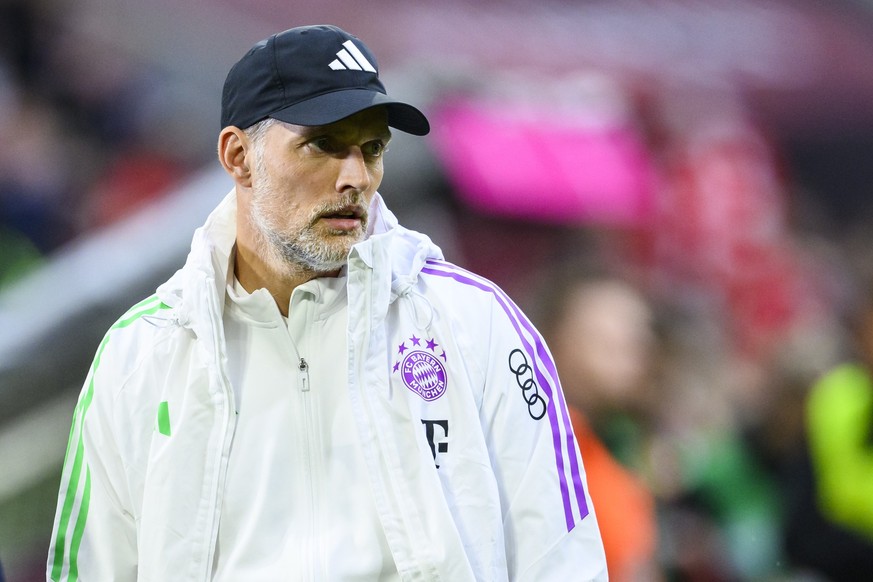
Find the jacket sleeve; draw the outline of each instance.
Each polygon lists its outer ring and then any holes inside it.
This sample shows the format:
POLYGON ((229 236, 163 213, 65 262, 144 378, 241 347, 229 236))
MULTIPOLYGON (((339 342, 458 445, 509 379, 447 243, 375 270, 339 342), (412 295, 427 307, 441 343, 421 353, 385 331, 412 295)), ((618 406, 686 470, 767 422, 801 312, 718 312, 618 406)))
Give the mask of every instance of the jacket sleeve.
POLYGON ((47 579, 55 581, 135 581, 137 576, 135 523, 131 511, 124 470, 115 435, 113 405, 117 374, 113 373, 107 334, 98 350, 76 405, 62 474, 57 507, 47 564, 47 579))
POLYGON ((492 464, 497 477, 504 519, 506 554, 511 580, 607 580, 607 575, 604 551, 580 456, 554 363, 542 337, 516 305, 500 289, 495 289, 492 302, 489 357, 481 415, 492 464))

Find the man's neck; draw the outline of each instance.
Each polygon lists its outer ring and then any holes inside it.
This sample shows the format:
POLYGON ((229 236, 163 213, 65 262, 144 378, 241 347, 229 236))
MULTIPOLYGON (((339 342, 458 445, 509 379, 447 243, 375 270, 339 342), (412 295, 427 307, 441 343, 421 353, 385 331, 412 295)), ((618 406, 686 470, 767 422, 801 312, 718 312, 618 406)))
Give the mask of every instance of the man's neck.
POLYGON ((279 266, 273 264, 254 249, 242 244, 237 241, 234 263, 234 274, 242 287, 250 293, 260 288, 265 288, 271 294, 283 316, 287 316, 291 295, 296 287, 310 280, 320 277, 334 277, 339 274, 339 270, 330 272, 320 272, 302 267, 291 268, 286 265, 279 266))

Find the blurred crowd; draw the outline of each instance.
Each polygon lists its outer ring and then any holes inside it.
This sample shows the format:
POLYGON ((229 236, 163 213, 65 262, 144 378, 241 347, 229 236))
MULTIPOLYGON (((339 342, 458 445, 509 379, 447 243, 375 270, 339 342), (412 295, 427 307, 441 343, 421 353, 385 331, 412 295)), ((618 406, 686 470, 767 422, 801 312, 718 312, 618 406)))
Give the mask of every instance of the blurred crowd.
POLYGON ((805 230, 789 214, 793 184, 790 174, 777 170, 777 152, 743 119, 732 127, 707 121, 679 139, 663 142, 656 162, 661 178, 652 217, 637 227, 593 227, 596 237, 558 236, 540 256, 535 278, 540 289, 528 302, 555 356, 583 457, 606 548, 612 580, 711 581, 768 580, 849 581, 867 579, 873 571, 873 520, 869 511, 873 497, 873 283, 869 247, 805 230))
MULTIPOLYGON (((732 106, 683 119, 678 112, 652 114, 639 107, 634 120, 657 176, 639 215, 627 224, 525 225, 522 220, 486 217, 482 208, 469 213, 459 192, 463 184, 448 178, 461 237, 467 237, 466 263, 508 287, 532 315, 556 357, 602 530, 613 581, 862 580, 873 572, 873 283, 869 238, 838 240, 811 229, 806 199, 763 132, 732 106)), ((163 72, 41 14, 39 2, 0 1, 0 141, 0 258, 0 289, 81 234, 117 220, 163 194, 208 159, 185 119, 184 100, 173 97, 163 72)), ((458 152, 463 136, 454 130, 448 137, 450 151, 458 152)), ((556 143, 552 134, 539 134, 542 144, 556 143)), ((868 224, 854 230, 873 232, 868 224)))
POLYGON ((656 86, 646 95, 632 87, 604 93, 611 103, 626 101, 621 115, 583 101, 575 111, 597 119, 568 125, 566 112, 530 99, 495 101, 492 89, 473 90, 460 108, 455 98, 450 115, 465 114, 445 138, 450 185, 475 207, 475 215, 461 214, 462 247, 473 269, 502 282, 534 318, 555 356, 603 535, 612 581, 852 581, 869 579, 873 568, 873 263, 870 204, 844 212, 853 218, 838 224, 828 220, 826 195, 801 182, 782 149, 735 95, 660 93, 656 86), (636 216, 619 216, 597 199, 598 177, 650 177, 626 199, 639 206, 636 216), (524 199, 518 212, 506 207, 494 216, 480 200, 524 199), (618 132, 642 144, 647 171, 639 172, 639 151, 612 137, 618 132), (499 153, 473 163, 457 151, 468 146, 499 153), (536 183, 554 189, 540 196, 536 183), (465 135, 485 123, 488 131, 465 135), (524 167, 540 175, 529 180, 524 167))
POLYGON ((847 313, 839 338, 822 339, 818 329, 796 329, 765 352, 749 353, 727 334, 714 313, 694 313, 686 304, 648 290, 642 280, 621 269, 583 268, 576 262, 564 266, 540 298, 539 322, 556 358, 585 462, 591 493, 598 511, 612 580, 863 580, 873 571, 873 524, 869 510, 873 488, 873 286, 847 313), (833 339, 844 340, 840 349, 825 359, 821 353, 833 339))
POLYGON ((122 48, 100 41, 96 36, 80 32, 42 2, 7 0, 0 3, 0 139, 6 146, 0 149, 0 279, 0 288, 43 261, 45 257, 82 233, 110 223, 164 193, 204 159, 195 144, 199 138, 184 120, 185 99, 172 95, 172 85, 164 72, 141 62, 122 48))

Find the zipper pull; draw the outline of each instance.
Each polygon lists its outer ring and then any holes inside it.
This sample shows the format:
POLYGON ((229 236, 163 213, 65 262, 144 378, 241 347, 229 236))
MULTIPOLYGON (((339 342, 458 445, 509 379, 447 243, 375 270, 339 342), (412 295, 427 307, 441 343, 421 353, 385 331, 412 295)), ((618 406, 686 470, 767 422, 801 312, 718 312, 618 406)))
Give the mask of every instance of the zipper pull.
POLYGON ((306 392, 310 391, 308 365, 304 358, 300 357, 299 367, 300 387, 302 392, 306 392))

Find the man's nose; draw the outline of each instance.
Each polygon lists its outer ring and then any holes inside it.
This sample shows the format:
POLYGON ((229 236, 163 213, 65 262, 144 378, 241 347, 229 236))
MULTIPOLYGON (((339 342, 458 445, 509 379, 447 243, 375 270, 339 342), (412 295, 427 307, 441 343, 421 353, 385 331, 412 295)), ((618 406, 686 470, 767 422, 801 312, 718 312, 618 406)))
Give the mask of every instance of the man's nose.
POLYGON ((363 192, 369 188, 371 183, 371 177, 367 162, 361 148, 357 147, 352 147, 348 151, 340 160, 340 170, 337 181, 337 192, 343 192, 350 188, 363 192))

